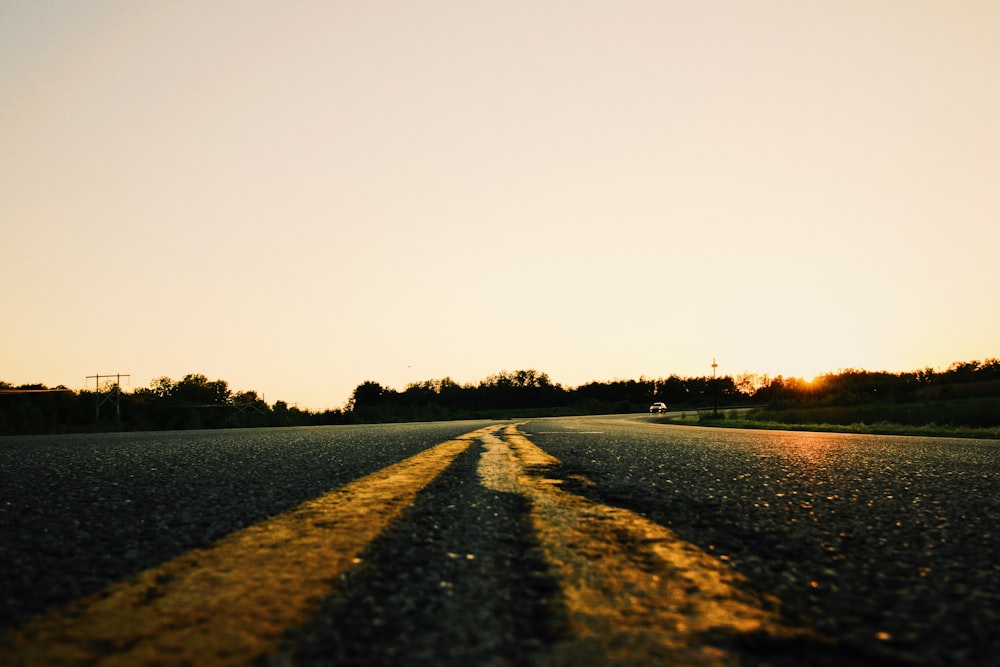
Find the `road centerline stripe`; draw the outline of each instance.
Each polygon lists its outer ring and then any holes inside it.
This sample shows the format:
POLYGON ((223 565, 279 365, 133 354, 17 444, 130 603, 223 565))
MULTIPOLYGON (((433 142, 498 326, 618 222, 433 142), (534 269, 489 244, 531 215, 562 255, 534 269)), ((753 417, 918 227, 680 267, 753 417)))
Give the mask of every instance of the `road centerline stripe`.
POLYGON ((419 492, 492 427, 467 433, 306 502, 282 514, 230 534, 208 548, 196 549, 77 601, 33 619, 14 632, 6 648, 5 665, 65 665, 188 664, 243 665, 275 649, 284 631, 310 620, 322 598, 332 593, 339 575, 354 566, 367 545, 412 503, 419 492))
POLYGON ((561 480, 545 477, 547 470, 560 461, 534 444, 512 425, 505 428, 503 441, 508 445, 520 489, 530 500, 532 525, 546 558, 559 580, 573 638, 556 649, 555 664, 573 664, 580 659, 617 664, 730 665, 738 661, 730 652, 705 640, 705 636, 736 636, 760 632, 775 638, 811 637, 823 641, 812 630, 786 627, 780 620, 778 599, 753 591, 746 579, 726 564, 674 535, 670 530, 628 510, 601 504, 560 489, 561 480))

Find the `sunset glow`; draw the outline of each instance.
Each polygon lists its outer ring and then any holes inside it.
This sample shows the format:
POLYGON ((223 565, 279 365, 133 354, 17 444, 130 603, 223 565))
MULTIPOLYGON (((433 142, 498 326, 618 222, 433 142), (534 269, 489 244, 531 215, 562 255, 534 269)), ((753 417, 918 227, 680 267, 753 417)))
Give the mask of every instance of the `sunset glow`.
POLYGON ((911 2, 819 3, 668 2, 350 3, 52 2, 0 3, 0 258, 8 280, 0 295, 0 381, 82 387, 94 373, 129 373, 131 386, 194 372, 306 408, 339 407, 365 379, 398 388, 433 377, 473 383, 502 369, 536 368, 566 386, 614 378, 712 375, 746 372, 807 378, 845 368, 906 371, 1000 354, 1000 290, 995 255, 1000 243, 1000 81, 997 74, 1000 4, 911 2))

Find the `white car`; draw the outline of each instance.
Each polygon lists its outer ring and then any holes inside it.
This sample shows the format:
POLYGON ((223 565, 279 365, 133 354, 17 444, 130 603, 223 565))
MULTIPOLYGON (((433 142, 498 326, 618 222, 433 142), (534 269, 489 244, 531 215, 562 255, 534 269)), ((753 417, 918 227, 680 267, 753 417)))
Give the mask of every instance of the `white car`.
POLYGON ((661 402, 654 402, 649 408, 649 413, 664 413, 667 411, 667 407, 665 403, 661 402))

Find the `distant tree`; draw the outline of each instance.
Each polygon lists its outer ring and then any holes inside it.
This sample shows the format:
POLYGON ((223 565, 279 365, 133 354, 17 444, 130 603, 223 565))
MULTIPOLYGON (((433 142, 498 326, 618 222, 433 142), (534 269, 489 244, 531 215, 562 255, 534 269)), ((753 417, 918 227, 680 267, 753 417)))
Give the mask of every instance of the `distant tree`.
POLYGON ((356 387, 349 401, 349 409, 354 410, 362 410, 373 408, 383 402, 391 393, 395 393, 392 389, 384 387, 376 381, 366 381, 356 387))
POLYGON ((437 391, 441 404, 450 409, 462 409, 467 407, 469 388, 458 384, 449 377, 445 377, 437 382, 437 391))
POLYGON ((657 383, 656 399, 665 402, 668 406, 673 405, 686 403, 689 398, 686 383, 683 379, 676 375, 672 375, 667 378, 657 383))
POLYGON ((168 376, 161 376, 151 381, 150 386, 150 392, 154 395, 162 398, 170 395, 174 387, 174 382, 168 376))
POLYGON ((237 392, 232 395, 232 402, 236 405, 245 405, 258 404, 263 402, 258 395, 256 391, 250 390, 248 391, 243 391, 237 392))
POLYGON ((206 376, 199 374, 188 374, 171 389, 170 396, 175 399, 191 403, 213 405, 221 405, 229 402, 230 392, 227 382, 222 380, 209 381, 206 376))
POLYGON ((767 376, 754 373, 744 372, 735 376, 734 385, 737 391, 747 397, 751 397, 758 389, 766 385, 767 381, 767 376))
POLYGON ((956 362, 950 365, 944 373, 950 377, 951 381, 966 382, 972 380, 980 366, 980 362, 975 361, 969 362, 956 362))
POLYGON ((531 369, 509 372, 505 370, 488 376, 474 389, 475 403, 481 409, 501 409, 535 407, 551 407, 564 404, 566 400, 566 392, 560 385, 552 383, 547 374, 531 369))

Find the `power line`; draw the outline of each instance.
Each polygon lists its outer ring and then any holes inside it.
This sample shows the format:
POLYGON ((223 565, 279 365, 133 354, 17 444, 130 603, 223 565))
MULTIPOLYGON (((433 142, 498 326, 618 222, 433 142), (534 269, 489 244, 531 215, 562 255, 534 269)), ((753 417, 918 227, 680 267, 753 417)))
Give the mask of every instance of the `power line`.
POLYGON ((45 389, 0 389, 0 394, 15 394, 38 393, 58 393, 73 392, 73 389, 63 388, 47 388, 45 389))

